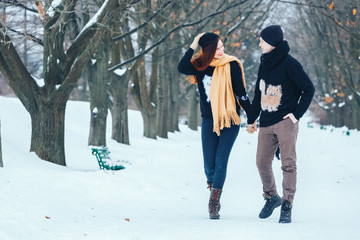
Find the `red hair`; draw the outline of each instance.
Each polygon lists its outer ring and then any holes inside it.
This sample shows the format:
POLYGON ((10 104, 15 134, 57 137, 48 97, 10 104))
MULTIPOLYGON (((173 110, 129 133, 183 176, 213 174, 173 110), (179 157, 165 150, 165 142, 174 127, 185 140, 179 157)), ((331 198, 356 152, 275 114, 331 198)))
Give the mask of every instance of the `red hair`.
POLYGON ((216 52, 219 39, 222 40, 219 37, 218 40, 210 44, 203 48, 202 49, 199 56, 192 60, 191 61, 195 68, 199 71, 204 71, 209 65, 213 59, 215 55, 216 52))

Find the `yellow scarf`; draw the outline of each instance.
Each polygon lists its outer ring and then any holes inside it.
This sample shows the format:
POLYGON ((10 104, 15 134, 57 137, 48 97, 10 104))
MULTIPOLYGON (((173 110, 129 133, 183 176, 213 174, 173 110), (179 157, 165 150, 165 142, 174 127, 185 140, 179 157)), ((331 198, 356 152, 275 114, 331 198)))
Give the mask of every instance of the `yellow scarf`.
MULTIPOLYGON (((210 64, 210 66, 215 67, 212 77, 210 88, 210 99, 212 111, 213 121, 213 131, 219 136, 221 130, 225 127, 230 127, 232 122, 237 125, 242 121, 236 111, 235 99, 233 93, 231 78, 230 63, 231 61, 235 61, 238 63, 242 73, 242 81, 245 88, 245 77, 242 63, 236 57, 225 54, 222 58, 215 59, 215 57, 210 64)), ((187 78, 189 82, 196 84, 197 82, 196 78, 193 74, 187 78)))
POLYGON ((245 88, 245 78, 242 63, 236 57, 224 54, 223 58, 213 59, 209 66, 215 67, 212 77, 210 88, 210 99, 212 111, 213 120, 214 124, 213 127, 213 131, 219 136, 221 130, 225 127, 230 128, 232 122, 237 125, 242 121, 236 111, 236 106, 233 91, 231 79, 230 62, 235 61, 239 64, 242 74, 242 79, 245 88))

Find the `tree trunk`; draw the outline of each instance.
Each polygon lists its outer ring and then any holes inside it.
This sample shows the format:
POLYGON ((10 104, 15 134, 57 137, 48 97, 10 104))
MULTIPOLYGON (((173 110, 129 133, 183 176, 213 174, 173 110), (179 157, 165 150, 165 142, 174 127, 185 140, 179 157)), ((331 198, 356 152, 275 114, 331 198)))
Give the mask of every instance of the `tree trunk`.
MULTIPOLYGON (((130 144, 129 136, 128 119, 128 90, 129 78, 130 74, 128 70, 122 73, 112 72, 109 74, 110 80, 110 86, 109 91, 111 95, 113 103, 111 108, 112 124, 112 139, 120 143, 126 144, 130 144)), ((110 61, 110 67, 117 65, 121 62, 121 55, 125 58, 129 58, 134 56, 134 51, 132 47, 131 40, 130 36, 125 39, 127 50, 125 49, 125 45, 123 41, 118 41, 112 44, 113 48, 110 53, 111 54, 110 61)), ((116 34, 119 29, 128 29, 128 18, 121 22, 116 18, 113 25, 112 33, 116 34)))
POLYGON ((196 89, 197 85, 193 84, 189 92, 188 111, 188 127, 193 130, 197 130, 198 126, 198 98, 196 89))
POLYGON ((130 144, 129 136, 128 121, 128 108, 126 107, 127 101, 127 94, 120 93, 116 95, 115 94, 115 98, 113 98, 113 105, 111 110, 112 122, 112 139, 120 143, 126 144, 130 144))
POLYGON ((143 120, 144 128, 144 136, 148 138, 156 139, 156 109, 152 110, 154 111, 149 112, 141 111, 142 116, 143 120))
POLYGON ((176 94, 176 96, 174 96, 170 99, 170 104, 168 112, 169 112, 168 125, 168 131, 171 132, 180 131, 179 126, 179 119, 180 103, 178 100, 178 95, 180 94, 176 94), (175 99, 173 99, 173 97, 177 98, 175 99))
POLYGON ((64 141, 64 127, 65 111, 67 99, 58 98, 54 101, 48 101, 42 98, 38 98, 38 108, 28 112, 30 112, 32 125, 31 142, 30 151, 34 152, 42 159, 54 163, 61 165, 66 166, 65 158, 64 141))
MULTIPOLYGON (((161 60, 162 63, 160 69, 161 74, 158 80, 158 84, 157 93, 158 97, 157 102, 157 136, 164 138, 168 138, 169 114, 169 101, 170 103, 169 86, 170 77, 169 74, 169 69, 165 67, 168 63, 167 59, 163 57, 161 60)), ((155 67, 158 69, 157 62, 160 62, 160 59, 156 58, 153 53, 152 64, 153 64, 152 68, 154 69, 155 67)), ((152 73, 153 74, 157 70, 153 70, 152 73)))
POLYGON ((91 114, 90 129, 88 145, 97 146, 106 146, 106 124, 109 106, 109 99, 107 91, 109 76, 108 67, 109 51, 107 46, 109 45, 109 39, 106 35, 102 42, 99 46, 96 55, 96 62, 90 67, 89 78, 88 78, 90 90, 90 110, 91 114))
POLYGON ((123 76, 118 76, 114 73, 110 73, 111 81, 111 86, 110 90, 112 98, 111 117, 112 115, 112 139, 120 143, 126 144, 130 144, 129 136, 128 121, 128 78, 126 72, 123 76))
POLYGON ((154 82, 150 83, 150 90, 148 90, 145 66, 145 57, 140 57, 139 60, 140 65, 138 69, 137 73, 132 74, 132 79, 133 83, 131 89, 132 96, 142 115, 144 124, 144 136, 148 138, 156 139, 156 107, 150 99, 150 96, 154 96, 151 93, 154 89, 156 85, 154 82))
MULTIPOLYGON (((176 67, 169 69, 170 79, 170 93, 169 106, 170 104, 169 112, 170 116, 169 118, 168 131, 172 132, 179 131, 179 116, 180 106, 182 99, 180 96, 181 95, 180 88, 180 73, 178 72, 176 67)), ((178 63, 181 58, 182 52, 181 54, 181 49, 177 49, 179 50, 173 52, 170 56, 171 64, 171 66, 177 66, 178 63)), ((180 45, 180 41, 181 37, 177 34, 174 38, 175 38, 177 42, 176 43, 180 45)))

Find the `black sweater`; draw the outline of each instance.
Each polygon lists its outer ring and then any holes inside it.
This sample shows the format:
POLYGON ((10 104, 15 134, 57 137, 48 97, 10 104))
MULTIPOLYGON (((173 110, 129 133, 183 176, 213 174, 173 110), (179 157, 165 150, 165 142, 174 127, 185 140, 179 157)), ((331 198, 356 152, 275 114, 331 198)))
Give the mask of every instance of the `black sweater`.
POLYGON ((257 79, 254 99, 252 103, 250 118, 248 116, 248 123, 253 123, 261 112, 260 119, 260 127, 268 127, 281 121, 286 114, 293 113, 295 118, 299 120, 304 114, 308 108, 312 100, 315 89, 310 79, 299 62, 289 54, 290 49, 287 41, 283 41, 280 45, 270 52, 262 55, 257 79))
MULTIPOLYGON (((212 114, 210 101, 208 92, 210 88, 211 78, 213 74, 215 67, 210 66, 203 71, 199 71, 195 68, 191 62, 192 55, 194 54, 194 50, 191 47, 185 54, 181 60, 178 65, 178 71, 183 74, 188 75, 195 75, 196 77, 199 95, 200 95, 200 102, 201 116, 204 118, 208 118, 212 119, 212 114)), ((243 84, 242 75, 241 69, 236 61, 230 62, 231 74, 231 79, 234 95, 239 101, 241 106, 245 111, 248 115, 250 108, 250 102, 247 93, 243 84)), ((240 106, 236 103, 236 110, 239 115, 240 112, 240 106)), ((237 101, 235 98, 235 103, 237 101)))

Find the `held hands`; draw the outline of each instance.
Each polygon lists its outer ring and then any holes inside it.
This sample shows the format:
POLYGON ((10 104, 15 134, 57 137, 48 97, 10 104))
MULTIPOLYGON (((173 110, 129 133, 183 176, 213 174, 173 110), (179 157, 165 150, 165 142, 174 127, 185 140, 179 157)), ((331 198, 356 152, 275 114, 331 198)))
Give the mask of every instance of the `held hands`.
POLYGON ((206 33, 204 32, 199 34, 194 38, 194 39, 191 45, 190 44, 190 48, 194 49, 192 50, 196 50, 196 49, 198 46, 199 39, 206 33))
MULTIPOLYGON (((249 125, 248 126, 246 130, 249 134, 252 134, 257 131, 256 120, 253 124, 249 125)), ((286 115, 282 118, 285 119, 290 118, 294 124, 298 121, 292 113, 290 113, 286 115)))
POLYGON ((290 118, 294 124, 298 121, 293 114, 294 113, 290 113, 286 115, 283 117, 283 119, 290 118))
POLYGON ((257 131, 256 122, 256 120, 253 124, 249 125, 248 126, 246 130, 249 134, 252 134, 257 131))

